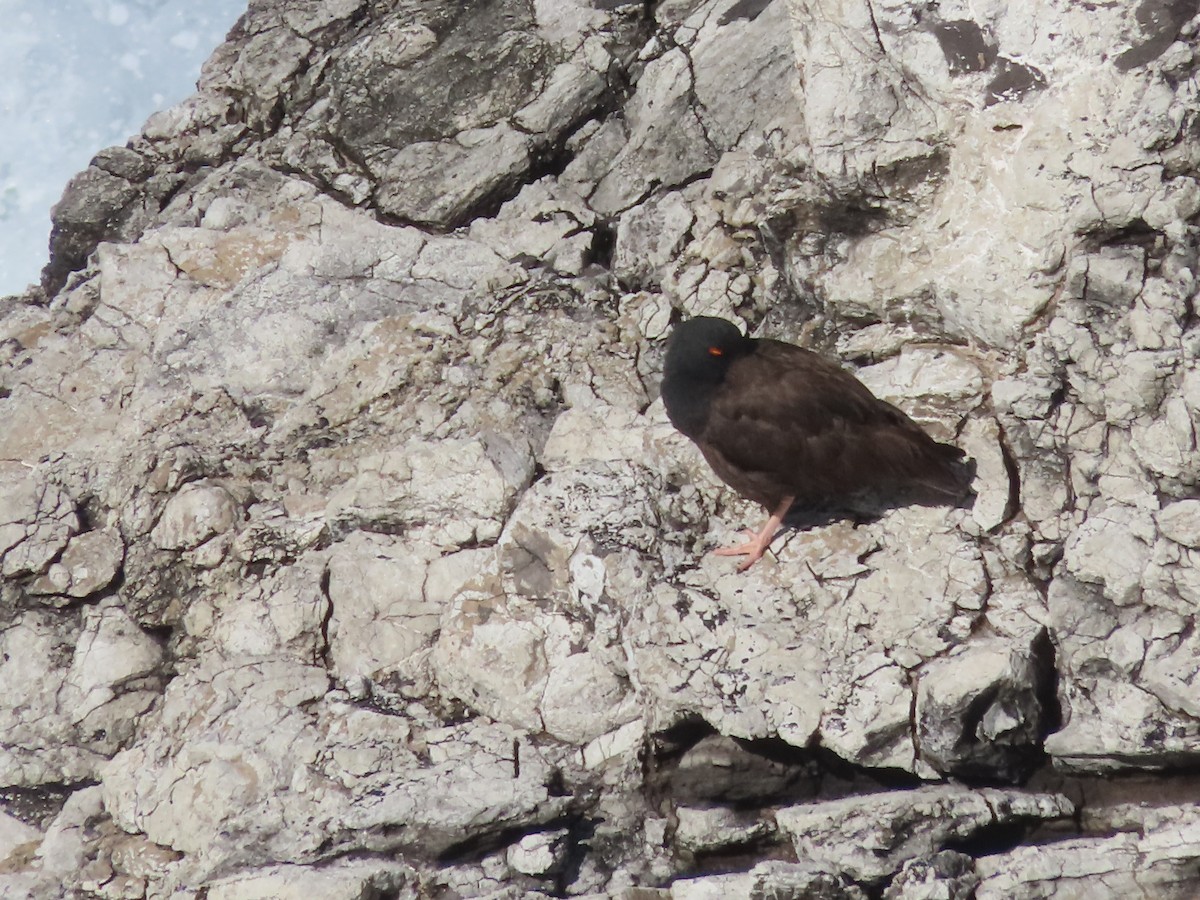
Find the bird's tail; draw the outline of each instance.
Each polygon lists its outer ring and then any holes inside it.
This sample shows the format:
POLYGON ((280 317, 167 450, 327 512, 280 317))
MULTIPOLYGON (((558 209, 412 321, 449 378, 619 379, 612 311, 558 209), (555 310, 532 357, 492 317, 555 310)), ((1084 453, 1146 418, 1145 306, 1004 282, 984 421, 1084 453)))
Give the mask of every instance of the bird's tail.
POLYGON ((914 485, 929 491, 931 501, 938 504, 959 501, 956 505, 968 507, 973 504, 975 493, 972 486, 976 475, 977 465, 975 460, 967 457, 962 449, 950 444, 937 443, 935 449, 937 464, 925 476, 914 480, 914 485))

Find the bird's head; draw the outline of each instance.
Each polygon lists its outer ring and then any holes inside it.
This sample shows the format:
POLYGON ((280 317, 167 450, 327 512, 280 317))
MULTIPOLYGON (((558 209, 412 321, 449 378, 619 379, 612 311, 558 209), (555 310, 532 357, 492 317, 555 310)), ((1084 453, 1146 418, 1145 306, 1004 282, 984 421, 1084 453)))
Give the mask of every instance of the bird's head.
POLYGON ((669 379, 679 378, 694 382, 718 383, 723 380, 728 367, 734 360, 751 352, 754 344, 753 340, 744 336, 734 324, 726 320, 713 317, 697 317, 681 323, 675 327, 669 339, 663 375, 669 379))

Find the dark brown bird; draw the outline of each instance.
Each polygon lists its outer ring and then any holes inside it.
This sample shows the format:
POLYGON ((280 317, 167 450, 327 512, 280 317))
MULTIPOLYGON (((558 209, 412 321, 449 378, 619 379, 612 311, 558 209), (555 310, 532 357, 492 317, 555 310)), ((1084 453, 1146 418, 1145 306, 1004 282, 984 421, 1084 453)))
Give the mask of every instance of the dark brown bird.
POLYGON ((833 362, 800 347, 776 340, 746 338, 731 321, 701 316, 676 325, 668 342, 661 393, 673 426, 695 442, 717 475, 739 494, 766 507, 768 522, 743 545, 715 550, 716 555, 746 556, 738 571, 746 570, 763 554, 793 504, 811 508, 851 508, 857 498, 904 495, 950 503, 967 493, 963 450, 934 440, 897 407, 875 397, 859 380, 833 362))

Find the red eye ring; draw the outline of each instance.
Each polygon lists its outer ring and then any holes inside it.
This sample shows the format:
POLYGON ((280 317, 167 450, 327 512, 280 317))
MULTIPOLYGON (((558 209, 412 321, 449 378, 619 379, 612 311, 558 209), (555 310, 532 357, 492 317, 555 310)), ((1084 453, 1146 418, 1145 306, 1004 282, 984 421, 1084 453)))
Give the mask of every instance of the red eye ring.
POLYGON ((724 350, 717 346, 710 346, 708 349, 708 353, 712 356, 716 357, 720 357, 724 355, 724 350))

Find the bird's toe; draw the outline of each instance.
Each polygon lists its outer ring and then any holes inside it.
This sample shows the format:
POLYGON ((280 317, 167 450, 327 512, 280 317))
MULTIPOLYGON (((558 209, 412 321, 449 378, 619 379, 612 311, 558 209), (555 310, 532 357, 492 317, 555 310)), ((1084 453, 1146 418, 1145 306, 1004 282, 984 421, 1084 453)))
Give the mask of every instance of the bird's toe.
POLYGON ((762 534, 749 530, 744 532, 749 538, 745 543, 736 546, 716 548, 712 551, 713 555, 722 556, 743 556, 747 558, 738 565, 738 572, 744 572, 760 559, 769 545, 769 541, 764 541, 762 534))
POLYGON ((747 554, 747 558, 737 566, 737 571, 740 573, 747 571, 757 560, 761 558, 763 554, 763 550, 759 549, 759 550, 747 554))
POLYGON ((747 555, 757 551, 761 556, 761 548, 758 534, 750 529, 746 529, 741 533, 748 539, 742 543, 736 546, 723 547, 717 548, 712 551, 713 555, 724 556, 736 556, 747 555))

